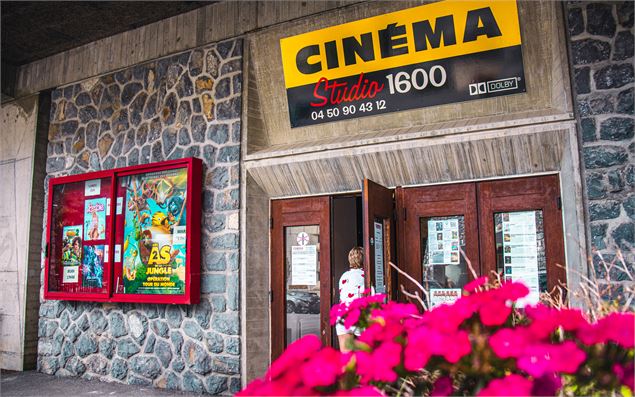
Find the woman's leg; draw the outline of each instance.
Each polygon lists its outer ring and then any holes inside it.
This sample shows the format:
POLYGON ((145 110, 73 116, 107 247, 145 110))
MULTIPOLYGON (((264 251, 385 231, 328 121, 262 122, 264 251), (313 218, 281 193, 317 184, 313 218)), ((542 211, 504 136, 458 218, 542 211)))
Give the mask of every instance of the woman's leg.
POLYGON ((353 338, 353 334, 348 334, 338 335, 338 339, 340 351, 343 353, 347 353, 351 350, 348 345, 353 338))

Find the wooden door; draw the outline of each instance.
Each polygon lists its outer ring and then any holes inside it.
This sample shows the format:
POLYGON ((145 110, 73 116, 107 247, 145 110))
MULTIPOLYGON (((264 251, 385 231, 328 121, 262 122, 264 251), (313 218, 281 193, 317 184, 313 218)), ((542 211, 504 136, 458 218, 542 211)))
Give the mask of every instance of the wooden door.
MULTIPOLYGON (((559 179, 557 175, 544 176, 482 182, 478 184, 479 217, 480 231, 480 249, 484 272, 491 275, 493 271, 503 272, 503 276, 512 279, 523 279, 523 275, 516 275, 512 265, 515 260, 513 242, 514 238, 513 229, 516 225, 508 218, 516 216, 520 219, 520 226, 527 224, 525 234, 530 235, 529 229, 535 228, 536 245, 534 250, 526 243, 521 242, 517 247, 526 251, 533 251, 537 254, 538 272, 538 280, 541 292, 550 291, 561 283, 565 285, 566 279, 562 216, 560 198, 559 179), (512 233, 506 233, 506 228, 512 227, 512 233)), ((531 260, 520 260, 528 265, 536 262, 531 260)), ((531 284, 532 280, 524 280, 531 284)))
POLYGON ((308 333, 318 334, 325 345, 331 345, 329 318, 331 304, 330 243, 330 200, 328 196, 318 197, 278 200, 271 201, 271 326, 272 360, 277 358, 291 342, 308 333), (311 271, 312 261, 315 262, 315 275, 311 271))
POLYGON ((389 263, 395 261, 395 240, 394 201, 394 190, 386 188, 370 180, 365 178, 363 182, 362 200, 363 204, 363 230, 364 252, 364 266, 365 274, 370 276, 365 278, 366 288, 373 287, 377 293, 386 293, 389 299, 393 299, 395 282, 392 269, 389 263))
MULTIPOLYGON (((440 296, 446 293, 460 296, 458 289, 473 278, 469 265, 478 274, 480 270, 476 192, 475 183, 461 183, 463 184, 444 185, 410 188, 396 188, 399 238, 399 267, 424 286, 429 294, 434 292, 440 296)), ((410 293, 417 292, 422 295, 416 286, 404 277, 399 277, 399 283, 410 293)))

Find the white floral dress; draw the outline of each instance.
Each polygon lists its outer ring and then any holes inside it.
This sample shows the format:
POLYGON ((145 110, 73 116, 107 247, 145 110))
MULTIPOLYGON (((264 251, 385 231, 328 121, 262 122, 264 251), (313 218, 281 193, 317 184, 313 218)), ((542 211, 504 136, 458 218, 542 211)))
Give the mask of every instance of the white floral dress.
MULTIPOLYGON (((361 269, 351 269, 343 273, 339 281, 339 289, 340 303, 344 303, 347 305, 354 300, 362 296, 364 289, 364 271, 361 269)), ((346 328, 339 321, 336 325, 336 331, 337 335, 342 335, 352 333, 357 333, 356 327, 346 328)))

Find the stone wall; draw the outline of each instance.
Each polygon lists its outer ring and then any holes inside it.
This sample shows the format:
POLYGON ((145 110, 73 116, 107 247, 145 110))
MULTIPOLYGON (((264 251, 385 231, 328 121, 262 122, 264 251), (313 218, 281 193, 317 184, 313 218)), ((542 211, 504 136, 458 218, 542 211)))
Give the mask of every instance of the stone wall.
POLYGON ((111 74, 54 90, 52 96, 47 165, 47 178, 192 156, 202 158, 205 164, 202 230, 201 304, 188 306, 180 305, 92 303, 57 301, 43 301, 40 308, 38 369, 44 373, 207 393, 233 393, 240 389, 239 254, 239 168, 241 124, 242 40, 231 40, 146 63, 111 74))
MULTIPOLYGON (((633 29, 634 14, 632 1, 595 3, 574 1, 567 4, 568 26, 575 93, 582 145, 581 145, 587 201, 587 215, 592 249, 597 250, 608 263, 613 262, 619 249, 632 273, 635 262, 635 222, 635 144, 633 140, 635 125, 633 95, 634 87, 633 52, 634 48, 633 29)), ((609 273, 612 280, 616 284, 630 283, 625 272, 614 270, 609 273)), ((602 279, 606 274, 605 268, 600 263, 600 255, 594 254, 595 271, 602 279)))

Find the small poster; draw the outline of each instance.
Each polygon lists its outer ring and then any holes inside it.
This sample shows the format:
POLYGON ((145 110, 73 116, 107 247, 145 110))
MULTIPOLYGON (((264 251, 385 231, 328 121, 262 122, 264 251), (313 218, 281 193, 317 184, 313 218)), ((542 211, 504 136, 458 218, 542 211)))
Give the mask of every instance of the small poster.
POLYGON ((63 278, 62 282, 65 283, 77 283, 79 280, 79 266, 65 266, 63 269, 63 278))
POLYGON ((530 289, 530 294, 526 297, 518 301, 517 305, 521 307, 527 304, 533 304, 539 302, 539 283, 538 264, 537 233, 535 211, 525 211, 521 212, 502 213, 503 242, 504 276, 506 281, 521 281, 530 289))
POLYGON ((430 289, 429 295, 430 301, 430 308, 438 306, 442 304, 450 304, 458 300, 461 296, 461 288, 451 288, 449 289, 430 289))
POLYGON ((457 265, 460 263, 459 246, 459 228, 458 219, 437 220, 428 220, 428 241, 429 265, 457 265))
POLYGON ((118 263, 121 262, 121 246, 120 244, 116 244, 115 247, 114 258, 114 262, 118 263))
POLYGON ((84 224, 84 233, 85 231, 84 239, 85 241, 94 240, 100 240, 105 239, 106 213, 106 198, 89 199, 85 201, 84 224))
POLYGON ((374 222, 374 255, 375 277, 375 289, 377 293, 385 293, 386 291, 384 280, 384 263, 383 240, 383 224, 379 222, 374 222))
POLYGON ((182 226, 174 226, 173 231, 173 244, 177 245, 181 245, 185 246, 186 242, 186 226, 184 225, 182 226))
POLYGON ((304 245, 302 246, 292 246, 291 265, 291 285, 304 285, 313 286, 317 284, 317 245, 304 245))
POLYGON ((116 203, 116 215, 120 215, 122 214, 123 206, 123 197, 118 197, 116 203))
POLYGON ((84 195, 88 197, 89 196, 95 196, 100 194, 101 180, 99 179, 95 180, 86 181, 85 184, 85 191, 84 195))
POLYGON ((82 287, 94 287, 101 288, 102 286, 104 258, 105 254, 104 245, 95 245, 91 246, 84 246, 82 269, 82 287))
POLYGON ((81 224, 76 226, 67 226, 63 227, 63 237, 62 260, 63 266, 78 266, 81 264, 82 254, 82 232, 83 228, 81 224))

